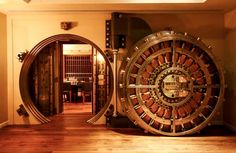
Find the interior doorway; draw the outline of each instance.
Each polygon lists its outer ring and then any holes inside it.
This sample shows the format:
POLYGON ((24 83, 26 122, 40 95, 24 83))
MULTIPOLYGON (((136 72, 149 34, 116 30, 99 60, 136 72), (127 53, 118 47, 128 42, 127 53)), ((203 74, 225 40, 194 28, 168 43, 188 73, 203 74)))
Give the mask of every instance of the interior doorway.
POLYGON ((93 53, 94 48, 89 44, 63 44, 63 96, 63 114, 91 114, 95 111, 92 109, 93 101, 93 53))
POLYGON ((89 113, 94 115, 92 121, 95 122, 105 111, 109 105, 111 98, 113 87, 113 76, 110 63, 103 52, 92 42, 80 36, 68 34, 62 34, 50 37, 42 41, 33 48, 26 56, 23 63, 20 75, 20 89, 22 98, 25 105, 32 114, 42 123, 48 122, 53 115, 67 113, 89 113), (78 106, 76 109, 75 105, 78 106))

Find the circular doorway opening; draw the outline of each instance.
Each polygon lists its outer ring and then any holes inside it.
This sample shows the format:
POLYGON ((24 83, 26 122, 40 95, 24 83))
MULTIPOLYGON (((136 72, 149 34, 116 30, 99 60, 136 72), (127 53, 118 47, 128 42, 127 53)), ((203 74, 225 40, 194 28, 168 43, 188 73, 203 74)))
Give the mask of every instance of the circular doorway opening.
POLYGON ((59 34, 47 38, 38 43, 26 56, 23 63, 20 74, 20 91, 23 102, 26 107, 39 122, 44 123, 49 122, 48 116, 54 115, 62 112, 63 104, 66 100, 70 100, 70 102, 84 102, 88 101, 92 102, 91 111, 94 114, 93 121, 100 118, 110 104, 113 87, 113 77, 110 63, 103 52, 96 44, 89 40, 80 36, 69 34, 59 34), (72 51, 64 55, 64 46, 70 46, 77 45, 90 47, 90 52, 85 54, 85 49, 78 53, 78 49, 75 54, 72 51), (69 83, 69 94, 65 93, 64 87, 65 83, 69 83), (65 56, 67 56, 67 61, 65 60, 65 56), (76 86, 76 92, 73 90, 76 86), (101 98, 100 94, 104 97, 101 98), (103 58, 101 63, 101 57, 103 58))

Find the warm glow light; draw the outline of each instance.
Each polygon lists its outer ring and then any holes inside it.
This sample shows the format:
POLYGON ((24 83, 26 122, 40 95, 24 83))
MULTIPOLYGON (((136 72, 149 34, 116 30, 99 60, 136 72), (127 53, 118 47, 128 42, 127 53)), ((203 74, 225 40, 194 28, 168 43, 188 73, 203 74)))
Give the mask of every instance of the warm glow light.
POLYGON ((88 44, 64 44, 63 47, 63 54, 66 55, 91 55, 92 53, 92 46, 88 44))
POLYGON ((8 1, 6 0, 0 0, 0 4, 6 3, 8 1))
POLYGON ((31 3, 51 3, 68 4, 81 4, 85 3, 89 4, 93 3, 100 4, 126 4, 130 3, 135 4, 152 3, 154 4, 157 3, 203 3, 207 1, 208 0, 56 0, 58 1, 52 0, 33 0, 35 1, 31 1, 31 3))
POLYGON ((103 56, 99 53, 97 55, 97 59, 99 62, 100 63, 104 63, 104 61, 105 61, 103 56))
POLYGON ((127 4, 128 2, 135 3, 203 3, 207 1, 205 0, 127 0, 127 4))

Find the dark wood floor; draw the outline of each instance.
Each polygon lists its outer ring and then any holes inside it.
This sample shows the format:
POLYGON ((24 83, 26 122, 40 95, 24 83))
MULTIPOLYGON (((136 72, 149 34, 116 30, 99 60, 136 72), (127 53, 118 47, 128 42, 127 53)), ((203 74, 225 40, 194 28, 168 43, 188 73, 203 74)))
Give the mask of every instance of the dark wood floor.
POLYGON ((177 137, 155 136, 149 134, 145 134, 140 128, 108 128, 104 126, 96 126, 86 123, 86 120, 92 116, 83 112, 82 114, 67 114, 55 116, 52 122, 43 125, 19 126, 8 126, 0 129, 0 152, 3 153, 153 153, 151 152, 158 153, 236 153, 236 134, 228 130, 222 126, 212 126, 205 129, 199 134, 193 136, 177 137))

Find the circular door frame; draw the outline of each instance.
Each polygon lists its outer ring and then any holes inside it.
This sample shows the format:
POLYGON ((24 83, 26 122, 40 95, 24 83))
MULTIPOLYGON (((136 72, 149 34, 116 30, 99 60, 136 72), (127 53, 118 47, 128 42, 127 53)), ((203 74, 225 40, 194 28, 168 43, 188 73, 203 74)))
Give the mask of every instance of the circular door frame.
MULTIPOLYGON (((120 71, 120 76, 122 76, 119 83, 120 85, 119 96, 123 107, 126 113, 130 120, 144 129, 154 134, 161 134, 171 136, 177 136, 191 134, 199 131, 206 126, 213 117, 218 110, 224 98, 225 83, 224 78, 223 70, 219 61, 216 59, 211 51, 210 47, 208 47, 199 39, 185 33, 177 33, 173 31, 163 31, 161 32, 155 33, 145 37, 137 43, 135 45, 129 52, 133 54, 125 60, 123 62, 120 71), (166 75, 168 80, 170 76, 165 74, 166 71, 171 74, 175 74, 175 69, 172 69, 172 66, 167 66, 159 71, 158 67, 153 67, 154 70, 149 70, 147 69, 150 63, 151 59, 157 58, 158 54, 162 55, 164 53, 169 49, 158 49, 146 56, 145 52, 153 46, 163 42, 172 41, 174 42, 179 40, 186 42, 196 46, 202 50, 214 63, 218 72, 220 83, 219 81, 219 86, 220 92, 216 104, 214 108, 210 114, 204 121, 189 130, 184 130, 180 132, 167 132, 161 129, 166 125, 171 126, 175 126, 175 121, 177 120, 173 114, 173 109, 171 111, 171 115, 169 119, 152 112, 147 100, 151 99, 155 102, 151 104, 157 104, 160 109, 163 104, 163 100, 160 98, 164 97, 168 100, 168 96, 158 93, 163 93, 159 89, 161 85, 154 81, 154 84, 147 83, 141 83, 140 78, 146 77, 144 73, 148 72, 151 77, 154 73, 158 81, 163 79, 166 75), (145 95, 147 92, 151 98, 146 100, 145 95), (153 88, 155 90, 154 99, 152 96, 153 91, 149 88, 153 88), (142 93, 141 88, 149 90, 142 93), (130 78, 134 78, 135 81, 130 81, 130 78), (154 124, 158 124, 159 125, 153 128, 154 124), (139 63, 142 58, 144 62, 139 63), (158 76, 163 74, 163 78, 158 76), (159 99, 161 102, 157 103, 159 99), (134 68, 138 69, 137 72, 134 68), (142 94, 144 97, 141 97, 142 94), (132 71, 136 71, 136 73, 132 71), (155 98, 158 100, 154 100, 155 98)), ((182 71, 183 68, 179 68, 176 76, 178 77, 182 75, 187 77, 190 82, 190 86, 193 85, 190 75, 187 74, 185 70, 182 71)), ((182 101, 180 103, 170 102, 170 108, 176 108, 177 107, 186 102, 182 101)), ((207 66, 204 66, 204 62, 200 61, 201 62, 200 67, 204 69, 205 73, 207 70, 207 66)), ((209 96, 205 96, 209 98, 211 89, 206 91, 209 96)), ((188 92, 193 95, 194 91, 192 89, 188 92)), ((190 99, 190 95, 182 99, 190 99)), ((200 60, 197 56, 193 61, 200 60)), ((208 101, 209 99, 205 99, 204 106, 208 101)), ((204 107, 199 103, 199 109, 204 107)), ((172 60, 175 59, 172 55, 172 60)), ((193 115, 198 115, 197 112, 193 115)), ((165 58, 164 61, 168 61, 165 58)), ((191 58, 193 56, 188 56, 191 58)), ((207 72, 208 76, 210 74, 207 72)), ((180 118, 178 121, 182 119, 180 118)), ((198 101, 202 102, 201 100, 198 101)))
MULTIPOLYGON (((40 42, 29 52, 27 54, 25 57, 21 68, 19 82, 20 92, 23 102, 25 106, 36 119, 41 123, 45 123, 50 122, 50 119, 49 119, 42 114, 36 107, 33 102, 30 96, 28 78, 29 80, 29 71, 32 64, 37 56, 41 51, 42 49, 51 43, 58 41, 61 41, 66 40, 64 41, 73 40, 77 40, 82 42, 88 44, 92 45, 95 48, 101 53, 105 60, 108 64, 110 70, 112 70, 110 63, 106 56, 102 51, 96 44, 89 40, 83 37, 77 35, 71 34, 57 34, 59 35, 54 35, 45 39, 40 42)), ((111 95, 110 95, 106 103, 102 109, 92 118, 94 122, 102 116, 109 106, 111 99, 111 95)), ((113 91, 109 92, 113 94, 113 91)), ((113 90, 113 88, 110 89, 113 90)))

